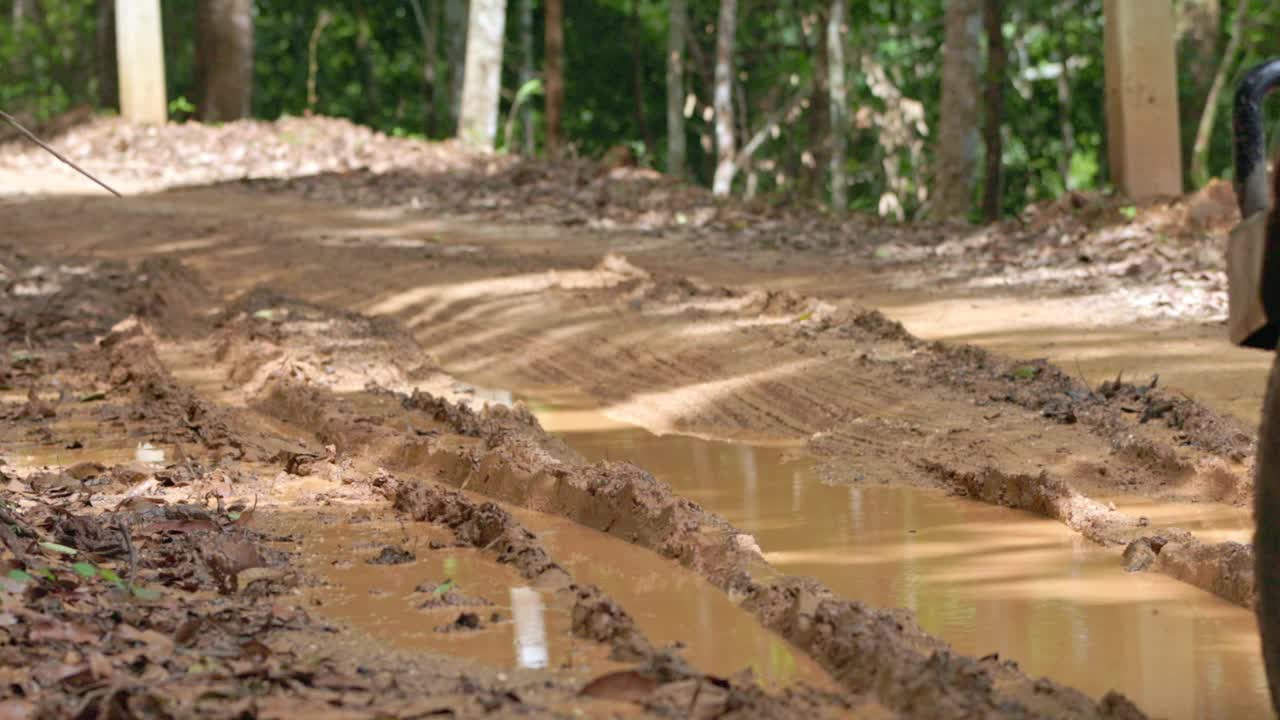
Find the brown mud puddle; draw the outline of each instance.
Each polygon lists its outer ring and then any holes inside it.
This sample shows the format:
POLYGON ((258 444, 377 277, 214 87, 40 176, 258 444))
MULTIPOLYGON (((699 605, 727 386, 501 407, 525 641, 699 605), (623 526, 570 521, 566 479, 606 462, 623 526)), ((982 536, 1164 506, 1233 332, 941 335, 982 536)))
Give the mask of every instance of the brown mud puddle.
POLYGON ((754 679, 767 687, 781 687, 800 681, 812 687, 836 691, 836 687, 825 672, 811 658, 795 650, 784 639, 760 625, 752 615, 733 603, 728 596, 703 578, 647 550, 559 517, 525 510, 512 510, 513 514, 538 537, 554 558, 579 582, 596 585, 626 608, 646 636, 659 646, 681 644, 683 656, 701 671, 727 677, 750 667, 754 679))
MULTIPOLYGON (((485 557, 480 549, 454 546, 448 532, 422 523, 397 521, 384 514, 359 511, 354 516, 331 513, 279 513, 266 523, 276 532, 301 540, 301 564, 320 584, 305 591, 313 612, 394 648, 463 658, 499 669, 519 668, 510 591, 530 584, 512 567, 485 557), (392 564, 373 562, 386 548, 409 551, 414 558, 392 564)), ((801 681, 812 687, 836 690, 831 680, 814 661, 765 628, 710 583, 648 551, 558 517, 514 508, 512 513, 536 535, 553 556, 579 583, 595 584, 633 613, 641 630, 658 645, 681 645, 682 655, 701 671, 726 678, 749 668, 755 681, 775 689, 801 681)), ((624 667, 607 659, 607 646, 575 639, 568 614, 548 605, 543 613, 549 667, 590 676, 624 667)))
MULTIPOLYGON (((314 613, 365 634, 375 641, 397 649, 423 651, 475 661, 495 668, 520 668, 509 590, 529 585, 512 566, 495 563, 476 548, 453 547, 447 532, 422 523, 398 522, 387 516, 366 517, 308 513, 281 513, 268 523, 273 530, 300 541, 301 564, 320 584, 305 591, 314 613), (403 551, 410 555, 393 557, 403 551)), ((606 660, 606 647, 576 639, 571 632, 571 621, 565 612, 547 607, 543 613, 548 666, 562 670, 578 670, 588 675, 621 667, 606 660)))
MULTIPOLYGON (((542 423, 589 460, 626 460, 645 468, 671 487, 755 537, 770 564, 786 574, 815 576, 842 596, 880 607, 905 607, 915 612, 924 629, 948 641, 957 652, 979 657, 993 653, 1018 662, 1031 676, 1044 675, 1097 696, 1115 688, 1154 716, 1173 718, 1266 717, 1269 703, 1253 614, 1184 583, 1153 573, 1124 573, 1116 552, 1105 550, 1056 522, 1026 513, 921 489, 867 484, 833 485, 822 482, 807 459, 794 450, 711 441, 676 435, 657 436, 638 428, 618 428, 616 422, 597 415, 600 424, 591 428, 591 410, 575 406, 563 411, 551 403, 528 402, 542 423)), ((1240 540, 1242 518, 1240 510, 1214 505, 1164 505, 1119 497, 1116 506, 1150 516, 1152 523, 1182 523, 1202 534, 1240 540)), ((503 402, 508 396, 478 393, 487 400, 503 402)))

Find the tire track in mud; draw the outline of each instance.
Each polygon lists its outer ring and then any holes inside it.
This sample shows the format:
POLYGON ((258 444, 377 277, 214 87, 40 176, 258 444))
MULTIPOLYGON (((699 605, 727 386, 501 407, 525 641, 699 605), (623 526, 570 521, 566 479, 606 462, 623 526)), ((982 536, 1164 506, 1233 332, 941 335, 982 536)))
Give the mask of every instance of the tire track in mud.
MULTIPOLYGON (((904 614, 887 611, 870 611, 857 604, 837 600, 819 585, 788 578, 769 583, 735 573, 733 582, 718 570, 709 578, 740 598, 767 623, 822 660, 849 688, 876 688, 883 702, 903 712, 918 710, 917 702, 929 702, 944 717, 949 712, 984 715, 1008 711, 1033 715, 1044 709, 1036 703, 1063 703, 1087 716, 1125 716, 1128 705, 1111 695, 1100 705, 1049 682, 1047 692, 1010 666, 994 660, 973 661, 951 657, 941 643, 921 633, 904 614), (942 684, 937 688, 916 688, 921 682, 942 684), (885 663, 867 668, 868 656, 885 663), (849 646, 850 636, 861 639, 849 646), (1007 692, 1019 698, 1010 701, 1007 692)), ((798 383, 809 397, 830 397, 831 380, 847 378, 888 388, 900 388, 903 365, 919 347, 891 335, 888 341, 866 330, 868 314, 852 315, 852 326, 864 332, 849 331, 829 313, 814 319, 814 309, 795 314, 804 304, 791 310, 792 322, 782 325, 747 326, 734 336, 736 341, 685 348, 677 361, 685 378, 714 383, 719 375, 741 373, 747 368, 767 368, 784 357, 837 356, 813 374, 785 383, 762 384, 748 396, 713 396, 709 409, 697 409, 676 419, 690 427, 736 428, 738 432, 759 432, 751 426, 766 414, 759 408, 768 400, 781 400, 782 410, 771 407, 771 413, 793 420, 807 430, 826 421, 803 398, 787 397, 798 383), (835 345, 853 340, 873 350, 861 351, 862 367, 849 363, 851 352, 832 351, 832 338, 822 335, 836 330, 835 345), (884 372, 866 372, 868 366, 884 372)), ((543 304, 558 306, 570 295, 566 307, 596 305, 628 299, 603 291, 566 293, 552 290, 543 304)), ((579 345, 566 348, 581 358, 576 367, 599 386, 620 380, 608 366, 588 363, 589 354, 579 345)), ((1060 427, 1035 419, 1040 416, 1020 405, 1017 397, 992 398, 990 392, 987 399, 1011 412, 1021 408, 1021 420, 1040 430, 1060 427)), ((619 314, 648 323, 642 338, 669 337, 671 325, 624 310, 619 314)), ((663 378, 662 354, 654 350, 647 361, 644 355, 635 354, 651 384, 663 378)), ((710 547, 718 566, 721 558, 736 555, 737 569, 753 560, 745 549, 734 544, 727 548, 710 547)), ((382 432, 389 447, 402 440, 400 429, 355 427, 345 429, 377 439, 382 432)), ((634 395, 635 375, 625 375, 611 391, 623 397, 634 395)), ((486 456, 462 453, 461 460, 470 474, 486 456)), ((949 384, 924 382, 925 389, 941 396, 949 384)), ((507 438, 509 428, 483 440, 489 444, 507 438)), ((834 410, 828 415, 841 415, 840 397, 826 403, 834 410)), ((653 542, 638 536, 626 538, 649 547, 653 542)), ((908 368, 906 376, 919 380, 919 368, 908 368)), ((709 552, 695 544, 691 555, 709 552)), ((508 451, 513 449, 499 442, 493 447, 508 451)), ((604 525, 612 533, 622 532, 612 524, 604 525)), ((751 319, 751 313, 736 313, 739 318, 751 319)), ((621 352, 632 349, 620 342, 621 352)), ((555 355, 549 361, 562 365, 555 355)), ((532 495, 519 499, 526 504, 532 495)), ((641 311, 645 302, 641 288, 641 311)))
MULTIPOLYGON (((975 348, 923 342, 877 312, 779 293, 740 293, 680 279, 650 278, 605 290, 569 293, 549 291, 514 323, 498 332, 501 321, 479 312, 415 334, 427 347, 450 336, 457 347, 486 358, 486 367, 476 378, 492 385, 527 388, 570 385, 603 402, 608 416, 656 431, 741 438, 782 437, 805 441, 827 464, 830 479, 937 485, 995 504, 1026 510, 1060 521, 1103 546, 1134 545, 1127 568, 1163 572, 1247 608, 1253 603, 1251 547, 1237 543, 1204 544, 1180 528, 1153 528, 1087 498, 1089 494, 1135 493, 1156 498, 1244 504, 1252 494, 1252 439, 1242 426, 1183 397, 1118 381, 1089 389, 1044 361, 1012 362, 975 348), (1076 509, 1069 512, 1019 494, 988 491, 993 478, 1012 478, 1041 494, 1060 495, 1076 509), (618 329, 549 340, 557 328, 611 311, 618 329), (779 375, 777 369, 796 364, 803 369, 779 375), (729 390, 705 392, 718 383, 729 390), (1091 503, 1087 519, 1076 517, 1091 503)), ((465 356, 442 352, 438 358, 444 367, 469 369, 465 356)))
MULTIPOLYGON (((1129 702, 1113 692, 1099 704, 1080 693, 1047 680, 1031 680, 1010 663, 991 658, 976 660, 952 655, 945 644, 921 631, 906 611, 872 610, 857 602, 841 601, 816 581, 779 576, 768 567, 748 539, 719 518, 680 498, 639 468, 620 463, 586 464, 543 432, 527 411, 494 408, 478 413, 426 394, 375 396, 399 400, 399 408, 379 418, 350 405, 355 396, 340 396, 286 373, 278 374, 257 396, 252 409, 314 433, 321 442, 334 443, 340 452, 416 477, 437 480, 517 506, 557 514, 654 551, 697 572, 737 600, 763 623, 815 658, 852 694, 870 697, 894 711, 920 717, 1038 717, 1051 714, 1078 717, 1143 717, 1129 702), (405 432, 416 416, 441 424, 440 432, 405 432)), ((402 485, 398 507, 417 514, 414 485, 402 485)))

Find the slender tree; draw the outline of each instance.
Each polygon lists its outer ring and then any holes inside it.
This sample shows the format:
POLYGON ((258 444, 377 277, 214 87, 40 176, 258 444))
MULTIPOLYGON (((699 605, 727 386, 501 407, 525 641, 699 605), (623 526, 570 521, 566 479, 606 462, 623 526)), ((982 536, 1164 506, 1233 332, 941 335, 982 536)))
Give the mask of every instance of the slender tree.
POLYGON ((841 213, 847 206, 846 150, 848 127, 845 50, 845 31, 847 7, 847 0, 832 0, 827 26, 827 61, 829 65, 828 76, 830 104, 829 111, 831 130, 830 181, 832 206, 841 213))
POLYGON ((734 56, 734 45, 736 30, 736 0, 720 0, 714 80, 713 101, 717 162, 713 183, 713 194, 720 196, 728 195, 738 168, 736 158, 733 100, 734 56))
MULTIPOLYGON (((534 47, 534 0, 521 0, 520 13, 521 64, 520 83, 522 87, 537 78, 536 61, 534 47)), ((519 114, 523 130, 523 155, 532 156, 535 152, 535 137, 534 118, 531 104, 524 103, 519 114)))
POLYGON ((688 17, 687 0, 670 0, 666 76, 667 106, 667 173, 676 177, 683 177, 685 173, 686 143, 683 107, 685 100, 684 64, 685 38, 687 31, 688 17))
POLYGON ((199 117, 206 122, 219 122, 245 118, 251 114, 252 104, 254 53, 253 0, 198 0, 197 5, 197 24, 195 58, 195 76, 197 80, 199 117))
POLYGON ((1063 147, 1058 159, 1059 169, 1064 189, 1068 191, 1074 189, 1071 174, 1071 168, 1076 146, 1074 125, 1071 117, 1072 107, 1071 74, 1070 62, 1071 58, 1067 44, 1067 38, 1065 33, 1060 32, 1055 53, 1059 66, 1059 71, 1056 81, 1059 121, 1063 147))
POLYGON ((443 94, 437 71, 438 66, 437 27, 439 3, 433 2, 424 10, 421 0, 409 0, 423 45, 423 68, 424 132, 428 137, 435 137, 437 130, 437 118, 440 111, 443 94))
POLYGON ((449 127, 450 133, 456 133, 459 116, 465 69, 469 11, 468 0, 445 0, 445 25, 447 34, 446 65, 448 69, 449 127))
POLYGON ((118 74, 116 57, 115 0, 97 0, 96 7, 95 48, 95 71, 97 75, 98 102, 100 106, 110 108, 118 106, 119 100, 118 74))
POLYGON ((500 95, 506 13, 506 0, 471 0, 469 16, 465 72, 459 118, 458 136, 465 144, 484 149, 493 149, 497 131, 500 95))
POLYGON ((1209 144, 1216 118, 1219 97, 1229 75, 1236 62, 1245 21, 1248 11, 1248 0, 1239 0, 1230 28, 1228 44, 1220 60, 1207 95, 1194 142, 1190 167, 1191 182, 1198 187, 1207 183, 1209 179, 1208 158, 1209 144))
POLYGON ((564 43, 563 20, 563 0, 545 0, 544 66, 545 115, 547 152, 552 157, 559 157, 563 154, 562 120, 564 101, 564 43))
POLYGON ((646 152, 653 152, 654 144, 649 131, 645 98, 644 47, 645 42, 643 26, 639 14, 640 0, 631 0, 631 48, 633 79, 633 98, 636 129, 644 143, 646 152))
POLYGON ((980 39, 983 22, 981 0, 947 0, 945 22, 946 28, 942 80, 941 110, 937 152, 937 170, 933 184, 933 213, 940 218, 964 218, 970 210, 974 194, 979 136, 980 113, 977 105, 980 92, 980 39))
MULTIPOLYGON (((984 178, 983 217, 988 222, 993 222, 999 218, 1001 211, 1003 180, 1003 161, 1004 90, 1007 68, 1007 54, 1003 32, 1004 0, 984 0, 984 21, 987 39, 987 56, 985 98, 984 139, 986 158, 984 178)), ((1065 75, 1065 59, 1062 70, 1065 75)))

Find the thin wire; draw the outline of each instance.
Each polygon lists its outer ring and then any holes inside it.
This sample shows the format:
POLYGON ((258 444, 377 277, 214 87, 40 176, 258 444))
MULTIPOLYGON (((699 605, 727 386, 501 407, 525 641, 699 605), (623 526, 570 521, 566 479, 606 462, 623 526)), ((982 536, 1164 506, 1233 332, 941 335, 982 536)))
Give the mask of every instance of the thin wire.
POLYGON ((10 115, 0 110, 0 118, 5 120, 33 142, 60 160, 119 198, 123 197, 120 193, 99 179, 80 167, 45 143, 24 127, 10 115))

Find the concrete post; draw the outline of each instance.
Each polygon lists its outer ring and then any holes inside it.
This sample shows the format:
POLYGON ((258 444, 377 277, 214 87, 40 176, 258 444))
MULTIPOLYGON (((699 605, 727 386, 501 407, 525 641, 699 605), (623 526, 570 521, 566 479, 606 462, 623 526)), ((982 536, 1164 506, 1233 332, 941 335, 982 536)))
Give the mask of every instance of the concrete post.
POLYGON ((162 124, 167 120, 167 102, 160 0, 116 0, 117 61, 119 72, 119 92, 122 116, 132 122, 162 124))
POLYGON ((1138 200, 1181 194, 1183 190, 1174 37, 1173 0, 1104 0, 1104 29, 1107 138, 1110 170, 1114 183, 1128 197, 1138 200))

